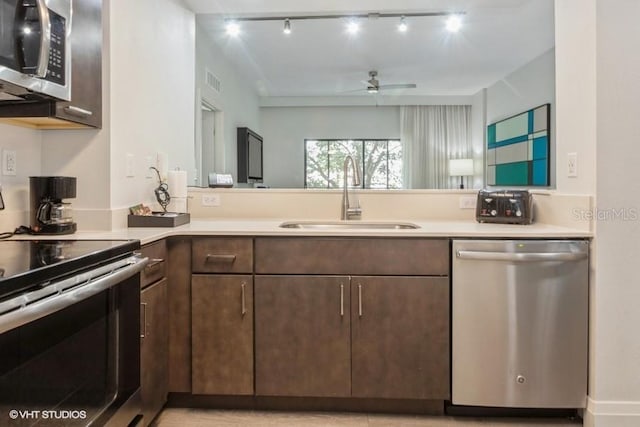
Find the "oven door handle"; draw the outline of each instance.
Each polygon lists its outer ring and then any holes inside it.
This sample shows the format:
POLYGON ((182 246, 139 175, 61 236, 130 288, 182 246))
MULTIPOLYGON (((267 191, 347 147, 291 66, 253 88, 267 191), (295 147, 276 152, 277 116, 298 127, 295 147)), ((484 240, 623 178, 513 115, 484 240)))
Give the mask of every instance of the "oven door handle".
MULTIPOLYGON (((51 314, 62 310, 74 304, 87 299, 120 283, 139 273, 148 264, 148 258, 141 258, 135 256, 113 264, 119 267, 108 273, 91 280, 82 285, 77 286, 67 291, 62 291, 54 295, 9 312, 0 316, 0 333, 4 333, 51 314)), ((100 268, 108 268, 108 265, 100 268)))

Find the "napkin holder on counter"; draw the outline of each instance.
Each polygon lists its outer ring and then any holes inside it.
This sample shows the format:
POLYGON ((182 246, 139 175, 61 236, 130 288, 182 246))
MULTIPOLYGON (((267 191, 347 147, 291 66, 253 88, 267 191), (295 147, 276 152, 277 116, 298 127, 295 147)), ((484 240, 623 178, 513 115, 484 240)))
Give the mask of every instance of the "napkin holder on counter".
POLYGON ((152 215, 136 215, 128 214, 128 227, 174 227, 190 223, 190 213, 160 212, 152 212, 152 215))

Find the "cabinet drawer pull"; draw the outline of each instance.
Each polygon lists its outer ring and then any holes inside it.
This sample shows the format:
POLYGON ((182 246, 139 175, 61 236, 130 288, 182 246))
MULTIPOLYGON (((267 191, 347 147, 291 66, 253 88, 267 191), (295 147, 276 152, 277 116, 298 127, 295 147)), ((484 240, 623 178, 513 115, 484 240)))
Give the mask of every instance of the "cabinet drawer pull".
POLYGON ((140 338, 146 338, 147 332, 147 303, 141 303, 142 321, 140 338))
POLYGON ((93 115, 92 111, 73 106, 68 106, 64 108, 64 111, 68 114, 75 116, 82 117, 89 117, 93 115))
POLYGON ((206 257, 206 262, 216 262, 233 263, 236 259, 236 255, 216 254, 207 254, 206 257))
POLYGON ((244 281, 241 285, 241 315, 243 316, 245 315, 247 310, 246 311, 245 292, 245 288, 246 284, 244 281))
POLYGON ((151 259, 149 263, 145 266, 145 270, 150 270, 158 266, 165 261, 163 260, 165 259, 158 258, 156 259, 151 259))
POLYGON ((362 304, 362 285, 360 284, 358 284, 358 309, 359 317, 362 317, 363 313, 362 304))
POLYGON ((343 317, 344 315, 344 284, 341 283, 340 286, 340 316, 343 317))

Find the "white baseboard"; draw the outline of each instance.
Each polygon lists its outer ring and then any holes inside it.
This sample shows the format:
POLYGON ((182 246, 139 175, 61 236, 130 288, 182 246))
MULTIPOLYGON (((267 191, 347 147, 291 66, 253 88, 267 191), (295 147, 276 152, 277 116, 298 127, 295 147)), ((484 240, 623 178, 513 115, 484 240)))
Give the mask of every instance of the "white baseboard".
POLYGON ((640 402, 636 401, 599 401, 589 398, 587 404, 587 408, 584 414, 584 427, 635 427, 640 426, 640 402))

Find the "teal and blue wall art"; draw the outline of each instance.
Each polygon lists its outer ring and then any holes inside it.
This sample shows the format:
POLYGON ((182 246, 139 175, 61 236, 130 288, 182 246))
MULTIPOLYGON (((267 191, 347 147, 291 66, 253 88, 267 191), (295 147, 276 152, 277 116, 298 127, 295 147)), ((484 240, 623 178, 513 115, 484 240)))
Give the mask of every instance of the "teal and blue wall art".
POLYGON ((489 125, 487 137, 487 186, 550 186, 550 104, 545 104, 489 125))

